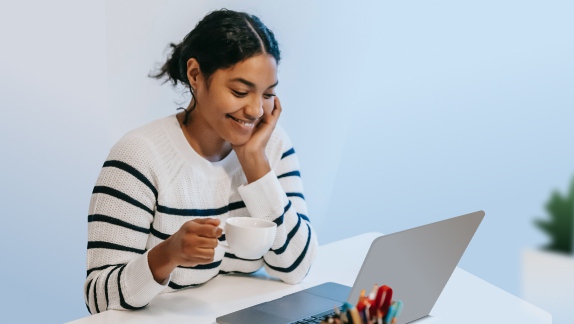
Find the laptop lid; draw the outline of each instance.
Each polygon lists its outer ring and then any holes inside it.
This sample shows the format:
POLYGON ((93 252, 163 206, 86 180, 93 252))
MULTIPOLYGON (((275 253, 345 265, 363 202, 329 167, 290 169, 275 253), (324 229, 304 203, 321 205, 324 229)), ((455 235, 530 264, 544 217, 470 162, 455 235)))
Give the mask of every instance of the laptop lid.
POLYGON ((359 297, 361 290, 365 289, 369 293, 374 284, 390 286, 393 290, 393 300, 402 300, 404 304, 403 310, 396 324, 408 323, 428 315, 433 307, 463 254, 484 216, 484 211, 478 211, 473 213, 448 219, 403 231, 379 237, 373 241, 347 300, 350 304, 355 304, 359 297))
POLYGON ((453 272, 484 216, 483 210, 473 213, 378 237, 371 245, 352 288, 334 283, 327 283, 225 315, 217 318, 217 323, 225 324, 250 323, 291 323, 308 316, 320 313, 344 302, 346 296, 348 302, 355 305, 362 289, 369 291, 374 284, 390 286, 393 290, 393 300, 402 300, 405 305, 401 314, 398 318, 397 324, 407 323, 428 315, 453 272))

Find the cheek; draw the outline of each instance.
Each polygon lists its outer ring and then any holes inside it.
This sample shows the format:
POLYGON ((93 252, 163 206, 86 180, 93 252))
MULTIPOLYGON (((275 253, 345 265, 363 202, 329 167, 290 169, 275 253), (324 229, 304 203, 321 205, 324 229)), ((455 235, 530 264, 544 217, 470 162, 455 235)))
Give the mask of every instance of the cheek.
POLYGON ((237 98, 232 95, 223 94, 215 98, 214 99, 217 104, 218 110, 220 113, 225 114, 236 111, 242 107, 242 102, 237 98))
POLYGON ((205 101, 209 103, 205 106, 207 106, 208 114, 215 118, 219 118, 223 115, 227 114, 232 106, 232 100, 223 96, 212 95, 205 101))

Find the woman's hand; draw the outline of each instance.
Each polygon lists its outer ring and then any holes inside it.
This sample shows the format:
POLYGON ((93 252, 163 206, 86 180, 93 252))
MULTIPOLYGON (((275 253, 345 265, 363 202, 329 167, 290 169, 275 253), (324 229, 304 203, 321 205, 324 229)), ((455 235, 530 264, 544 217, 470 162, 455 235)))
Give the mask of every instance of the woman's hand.
POLYGON ((280 102, 276 95, 274 98, 274 105, 270 111, 265 111, 259 123, 255 126, 255 130, 249 140, 244 145, 232 145, 233 150, 235 151, 248 181, 248 183, 254 182, 268 173, 271 169, 265 153, 265 149, 278 120, 282 110, 280 102))
POLYGON ((222 229, 217 226, 221 223, 219 219, 206 218, 204 219, 197 219, 184 223, 179 230, 167 239, 170 244, 170 249, 172 257, 177 265, 186 266, 195 266, 199 264, 205 264, 213 262, 214 254, 214 250, 218 244, 218 239, 222 234, 222 229))
POLYGON ((222 229, 217 226, 221 223, 219 219, 206 218, 202 219, 197 219, 184 223, 179 230, 163 242, 154 247, 148 254, 148 263, 151 271, 156 282, 161 283, 165 281, 173 270, 178 266, 195 266, 199 264, 207 264, 213 262, 215 249, 218 244, 218 239, 222 234, 222 229))

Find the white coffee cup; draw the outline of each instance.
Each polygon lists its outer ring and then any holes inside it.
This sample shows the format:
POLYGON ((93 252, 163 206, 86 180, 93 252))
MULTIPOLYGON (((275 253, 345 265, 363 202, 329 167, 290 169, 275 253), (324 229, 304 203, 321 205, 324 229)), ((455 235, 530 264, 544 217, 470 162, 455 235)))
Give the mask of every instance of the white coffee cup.
POLYGON ((218 243, 226 252, 231 253, 240 258, 247 259, 259 259, 269 250, 275 240, 277 224, 271 221, 249 217, 233 217, 227 219, 224 226, 224 233, 228 245, 221 242, 218 243))

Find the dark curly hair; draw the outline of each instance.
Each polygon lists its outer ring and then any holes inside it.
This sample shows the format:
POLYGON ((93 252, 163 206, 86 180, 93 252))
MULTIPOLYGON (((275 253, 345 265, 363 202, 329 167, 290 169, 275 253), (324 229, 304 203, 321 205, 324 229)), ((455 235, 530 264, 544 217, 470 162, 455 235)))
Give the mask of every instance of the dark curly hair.
POLYGON ((179 44, 170 43, 172 51, 168 59, 158 71, 149 77, 159 79, 166 79, 164 83, 170 80, 175 88, 179 82, 189 88, 193 101, 193 106, 186 110, 183 124, 187 124, 189 114, 195 107, 197 103, 194 93, 187 78, 187 61, 191 58, 195 58, 199 64, 203 75, 207 81, 216 70, 229 68, 237 63, 257 55, 265 53, 274 57, 278 64, 280 60, 280 49, 272 31, 267 28, 257 16, 242 12, 238 12, 226 9, 222 9, 208 13, 179 44))

